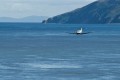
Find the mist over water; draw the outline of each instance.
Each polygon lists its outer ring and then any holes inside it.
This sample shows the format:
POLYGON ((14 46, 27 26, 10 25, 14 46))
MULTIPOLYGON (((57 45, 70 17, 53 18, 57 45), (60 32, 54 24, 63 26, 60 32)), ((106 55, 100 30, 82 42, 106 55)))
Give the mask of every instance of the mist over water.
POLYGON ((75 24, 71 25, 67 24, 50 24, 28 23, 0 23, 0 79, 3 80, 56 80, 119 80, 120 78, 119 76, 120 72, 120 40, 120 29, 119 24, 109 24, 105 25, 99 24, 100 25, 93 24, 95 25, 79 24, 81 25, 75 24), (79 35, 69 34, 81 28, 82 27, 84 32, 91 32, 91 33, 83 35, 79 35))

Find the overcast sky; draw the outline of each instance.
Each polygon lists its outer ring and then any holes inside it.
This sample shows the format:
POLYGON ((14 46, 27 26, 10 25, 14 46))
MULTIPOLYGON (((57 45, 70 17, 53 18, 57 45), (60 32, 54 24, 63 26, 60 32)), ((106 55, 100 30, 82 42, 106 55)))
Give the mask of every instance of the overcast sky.
POLYGON ((88 4, 94 1, 97 1, 95 0, 0 0, 0 17, 22 17, 34 15, 35 16, 48 16, 50 17, 63 13, 73 10, 77 8, 79 8, 88 4))

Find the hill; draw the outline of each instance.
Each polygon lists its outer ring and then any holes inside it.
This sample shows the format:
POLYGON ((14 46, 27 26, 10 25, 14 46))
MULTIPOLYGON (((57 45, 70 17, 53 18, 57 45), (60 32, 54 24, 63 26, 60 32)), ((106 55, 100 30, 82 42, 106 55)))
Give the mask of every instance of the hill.
POLYGON ((113 23, 120 23, 120 0, 99 0, 97 1, 96 1, 88 5, 81 8, 79 8, 73 11, 69 12, 59 15, 56 16, 43 21, 42 23, 61 23, 66 24, 64 23, 71 24, 98 24, 113 23))

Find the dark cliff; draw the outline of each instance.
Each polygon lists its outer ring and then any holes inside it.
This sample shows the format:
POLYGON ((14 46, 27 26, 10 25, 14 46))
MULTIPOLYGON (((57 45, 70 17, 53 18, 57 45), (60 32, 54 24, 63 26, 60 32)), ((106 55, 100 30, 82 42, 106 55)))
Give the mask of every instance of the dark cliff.
POLYGON ((61 23, 66 24, 64 23, 71 24, 97 24, 112 23, 120 23, 120 0, 100 0, 96 1, 88 5, 81 8, 79 8, 73 11, 59 15, 48 19, 43 21, 42 23, 61 23))

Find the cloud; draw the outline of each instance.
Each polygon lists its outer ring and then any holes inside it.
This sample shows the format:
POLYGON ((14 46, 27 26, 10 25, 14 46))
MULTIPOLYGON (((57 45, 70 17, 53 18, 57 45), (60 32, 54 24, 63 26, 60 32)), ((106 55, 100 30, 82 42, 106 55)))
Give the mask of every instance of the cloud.
POLYGON ((18 17, 22 17, 32 15, 39 15, 48 16, 52 16, 66 12, 70 11, 77 8, 81 7, 94 1, 97 1, 95 0, 1 0, 0 5, 0 16, 5 16, 18 17))

